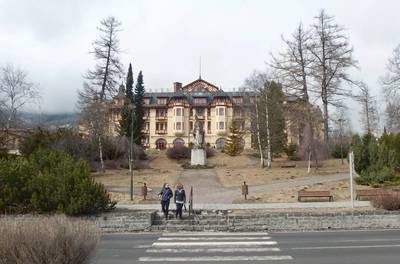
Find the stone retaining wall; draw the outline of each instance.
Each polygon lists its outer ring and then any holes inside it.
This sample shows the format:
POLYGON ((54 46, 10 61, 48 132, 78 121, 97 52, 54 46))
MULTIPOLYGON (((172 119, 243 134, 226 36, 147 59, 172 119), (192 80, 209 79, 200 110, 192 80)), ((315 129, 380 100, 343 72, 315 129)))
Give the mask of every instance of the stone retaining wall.
MULTIPOLYGON (((294 212, 290 213, 267 213, 252 215, 237 215, 233 213, 219 214, 200 214, 185 220, 170 220, 166 221, 155 211, 132 211, 128 210, 118 211, 83 218, 93 221, 100 228, 106 232, 127 232, 150 231, 202 231, 206 230, 211 231, 231 231, 235 232, 244 231, 297 231, 320 230, 379 229, 400 229, 400 212, 377 211, 351 212, 319 213, 294 212)), ((12 218, 18 221, 26 221, 38 216, 26 215, 20 216, 6 216, 6 218, 12 218)))
POLYGON ((318 230, 331 230, 362 229, 400 229, 400 212, 374 211, 365 211, 366 212, 320 213, 278 213, 249 216, 228 216, 229 225, 229 229, 233 231, 253 230, 295 231, 318 230))

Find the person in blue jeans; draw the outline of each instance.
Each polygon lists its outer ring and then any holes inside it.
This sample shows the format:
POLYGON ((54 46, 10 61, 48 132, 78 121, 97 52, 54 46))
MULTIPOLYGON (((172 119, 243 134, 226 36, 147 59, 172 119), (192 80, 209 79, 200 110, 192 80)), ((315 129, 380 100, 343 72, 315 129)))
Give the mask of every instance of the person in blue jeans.
POLYGON ((179 215, 180 220, 181 218, 182 220, 182 209, 183 207, 186 202, 186 196, 185 191, 182 184, 179 183, 176 188, 174 197, 174 201, 176 205, 176 217, 177 219, 179 215))
POLYGON ((171 189, 170 188, 168 183, 165 183, 162 189, 159 194, 159 195, 161 198, 161 204, 162 210, 165 216, 166 220, 168 220, 168 215, 170 200, 173 196, 173 193, 171 189))

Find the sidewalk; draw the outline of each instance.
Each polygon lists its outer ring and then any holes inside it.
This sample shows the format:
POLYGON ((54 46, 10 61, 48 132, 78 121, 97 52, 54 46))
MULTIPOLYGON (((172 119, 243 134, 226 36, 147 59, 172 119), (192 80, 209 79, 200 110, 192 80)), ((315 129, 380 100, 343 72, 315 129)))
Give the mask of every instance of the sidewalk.
MULTIPOLYGON (((317 208, 351 208, 351 201, 343 201, 341 202, 310 202, 288 203, 260 203, 238 204, 194 204, 194 209, 207 210, 230 210, 253 209, 302 209, 306 208, 310 209, 317 208)), ((140 210, 160 210, 160 204, 156 204, 135 204, 131 205, 125 204, 117 204, 116 207, 121 209, 140 210)), ((362 207, 370 207, 370 201, 354 201, 354 206, 359 208, 362 207)), ((174 208, 173 204, 170 208, 174 208)))

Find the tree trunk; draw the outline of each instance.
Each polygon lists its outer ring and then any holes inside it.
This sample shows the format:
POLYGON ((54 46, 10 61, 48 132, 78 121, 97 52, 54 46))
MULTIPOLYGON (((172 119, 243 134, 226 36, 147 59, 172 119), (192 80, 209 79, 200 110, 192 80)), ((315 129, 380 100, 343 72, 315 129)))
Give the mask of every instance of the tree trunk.
POLYGON ((257 134, 258 145, 260 154, 260 164, 261 168, 264 168, 265 164, 264 163, 264 151, 262 147, 260 133, 259 116, 258 106, 257 97, 255 101, 256 118, 257 134))
POLYGON ((104 162, 103 157, 103 153, 102 144, 101 135, 98 136, 99 150, 99 155, 101 166, 102 172, 105 172, 104 162))
POLYGON ((266 102, 265 106, 266 118, 266 122, 267 140, 267 167, 270 168, 271 168, 271 162, 272 158, 271 151, 270 133, 269 122, 269 118, 268 101, 268 91, 265 91, 265 98, 266 102))

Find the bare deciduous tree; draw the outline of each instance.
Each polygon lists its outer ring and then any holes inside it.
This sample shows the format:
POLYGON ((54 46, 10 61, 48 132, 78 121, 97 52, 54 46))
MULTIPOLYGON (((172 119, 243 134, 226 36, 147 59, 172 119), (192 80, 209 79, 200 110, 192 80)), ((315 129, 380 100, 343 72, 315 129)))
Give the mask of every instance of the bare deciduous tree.
POLYGON ((36 86, 32 83, 27 80, 27 73, 24 71, 10 64, 0 68, 0 106, 2 114, 4 121, 4 125, 6 129, 17 126, 16 122, 18 111, 22 109, 27 104, 35 102, 39 97, 39 92, 36 86))
POLYGON ((386 106, 387 128, 391 131, 400 131, 400 103, 399 105, 400 97, 400 43, 393 51, 392 57, 388 61, 386 68, 387 71, 385 76, 381 78, 381 81, 386 98, 387 105, 386 106))
POLYGON ((290 39, 285 39, 282 35, 282 41, 284 42, 286 50, 281 53, 277 57, 271 54, 272 60, 270 66, 276 70, 276 72, 282 80, 284 86, 289 94, 293 94, 299 96, 308 102, 309 100, 309 91, 308 78, 310 74, 310 67, 313 60, 309 48, 311 36, 311 32, 309 30, 305 30, 301 22, 294 33, 292 34, 290 39))
POLYGON ((361 121, 363 123, 365 131, 368 133, 376 132, 376 131, 378 127, 378 117, 375 97, 371 95, 369 87, 364 83, 362 82, 357 86, 361 89, 359 94, 355 96, 355 98, 361 105, 362 106, 361 115, 362 116, 361 121))
POLYGON ((98 140, 99 156, 103 170, 104 172, 104 166, 102 148, 102 139, 106 127, 108 127, 108 121, 107 112, 104 108, 104 104, 115 94, 118 82, 123 73, 122 69, 122 65, 119 58, 120 50, 119 45, 118 32, 120 32, 121 23, 114 17, 110 16, 100 22, 100 27, 98 27, 100 34, 99 38, 93 42, 93 49, 92 53, 97 63, 94 70, 89 70, 84 77, 86 81, 83 86, 83 90, 79 92, 79 106, 84 117, 85 125, 89 130, 93 136, 96 136, 98 140))
POLYGON ((348 74, 348 70, 353 67, 357 67, 357 63, 353 58, 353 49, 349 43, 348 38, 345 34, 345 28, 337 24, 332 16, 327 15, 325 11, 321 10, 318 16, 314 18, 317 20, 312 26, 313 35, 310 51, 315 58, 312 67, 312 75, 314 80, 317 84, 319 94, 322 100, 323 107, 324 127, 324 142, 327 144, 329 140, 329 118, 328 105, 339 106, 341 102, 340 100, 341 96, 349 96, 350 94, 348 90, 341 87, 343 82, 354 84, 348 74))
POLYGON ((261 106, 260 102, 265 99, 260 96, 265 88, 265 86, 269 81, 268 74, 254 71, 246 80, 243 88, 245 92, 250 92, 252 97, 254 100, 252 106, 255 108, 250 111, 254 115, 251 118, 255 125, 255 132, 257 136, 257 144, 258 150, 260 154, 260 166, 263 167, 265 166, 264 161, 264 153, 267 149, 267 166, 270 167, 271 165, 272 154, 271 151, 270 142, 268 125, 266 125, 266 119, 261 116, 265 116, 265 113, 268 113, 268 108, 267 104, 261 106))
POLYGON ((100 27, 96 28, 101 32, 99 38, 93 42, 93 51, 89 52, 94 55, 94 57, 97 62, 95 66, 94 70, 89 70, 84 77, 87 81, 87 85, 84 87, 83 94, 93 98, 93 94, 98 94, 97 98, 102 102, 107 99, 108 99, 114 95, 118 86, 118 82, 123 73, 122 66, 119 57, 120 52, 118 34, 121 30, 121 23, 115 17, 111 16, 100 21, 100 27))
POLYGON ((392 57, 390 58, 389 59, 386 68, 387 71, 385 76, 381 78, 381 82, 382 82, 385 94, 389 96, 392 95, 400 95, 400 43, 393 51, 392 57))

